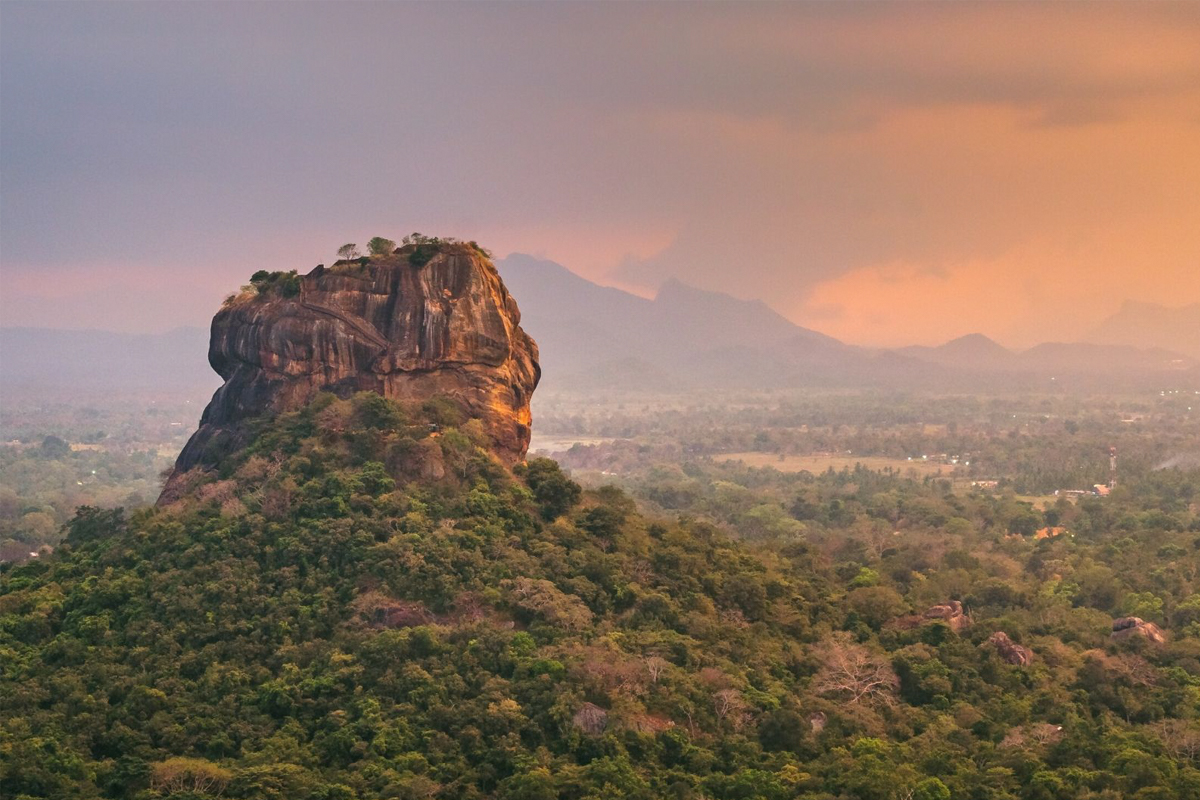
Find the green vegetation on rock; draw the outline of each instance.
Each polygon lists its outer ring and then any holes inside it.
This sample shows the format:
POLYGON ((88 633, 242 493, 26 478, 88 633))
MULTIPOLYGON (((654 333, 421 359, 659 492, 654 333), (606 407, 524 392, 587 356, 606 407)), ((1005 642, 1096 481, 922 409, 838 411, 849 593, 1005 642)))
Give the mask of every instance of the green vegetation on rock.
POLYGON ((272 271, 260 270, 251 275, 250 284, 260 295, 276 293, 286 298, 298 296, 300 294, 301 286, 300 278, 296 270, 284 271, 272 271))

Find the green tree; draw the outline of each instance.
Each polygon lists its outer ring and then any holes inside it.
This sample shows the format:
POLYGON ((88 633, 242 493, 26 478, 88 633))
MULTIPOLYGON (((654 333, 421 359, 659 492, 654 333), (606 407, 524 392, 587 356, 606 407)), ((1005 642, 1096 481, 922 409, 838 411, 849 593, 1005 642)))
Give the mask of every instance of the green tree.
POLYGON ((1131 592, 1122 598, 1120 606, 1122 613, 1128 616, 1134 616, 1149 620, 1162 621, 1164 600, 1151 592, 1131 592))
POLYGON ((378 236, 375 236, 368 241, 368 250, 371 255, 376 256, 384 256, 392 254, 397 246, 395 241, 378 236))
POLYGON ((921 780, 914 789, 911 800, 951 800, 951 793, 949 789, 939 778, 934 777, 921 780))
POLYGON ((64 458, 70 455, 72 451, 69 443, 57 436, 51 435, 47 435, 43 440, 41 444, 40 451, 43 457, 53 459, 59 459, 64 458))
POLYGON ((1043 517, 1039 514, 1031 510, 1025 510, 1010 519, 1008 523, 1008 532, 1027 537, 1032 536, 1042 525, 1043 521, 1043 517))
POLYGON ((847 595, 847 603, 851 610, 871 627, 876 630, 905 611, 907 606, 902 596, 893 589, 883 586, 868 586, 854 589, 847 595))
POLYGON ((557 462, 546 458, 536 458, 529 461, 522 471, 524 477, 541 508, 542 516, 549 521, 565 513, 577 503, 582 493, 581 487, 563 473, 557 462))

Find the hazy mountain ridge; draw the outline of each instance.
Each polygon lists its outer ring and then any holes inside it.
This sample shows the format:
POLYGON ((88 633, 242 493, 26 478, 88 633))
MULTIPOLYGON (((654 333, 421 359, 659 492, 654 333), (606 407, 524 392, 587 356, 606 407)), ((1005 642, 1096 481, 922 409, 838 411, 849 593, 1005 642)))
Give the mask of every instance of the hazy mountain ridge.
POLYGON ((1174 308, 1157 304, 1132 301, 1126 301, 1118 312, 1106 319, 1084 337, 1085 341, 1100 344, 1113 344, 1149 348, 1160 348, 1177 352, 1200 359, 1200 303, 1174 308))
POLYGON ((983 334, 975 333, 959 337, 939 346, 932 347, 916 345, 896 349, 894 352, 900 355, 930 362, 977 369, 996 364, 1007 363, 1014 357, 1014 353, 983 334))
POLYGON ((538 339, 551 379, 574 384, 600 372, 611 385, 613 364, 639 363, 638 382, 649 373, 660 376, 660 383, 688 386, 753 384, 758 386, 851 385, 960 385, 973 381, 985 389, 1016 376, 1035 381, 1057 374, 1084 377, 1118 375, 1140 380, 1150 373, 1185 374, 1198 368, 1195 360, 1167 350, 1084 343, 1045 343, 1023 351, 1013 351, 981 334, 969 334, 936 347, 914 346, 878 351, 851 345, 791 322, 761 301, 748 301, 691 287, 676 279, 668 280, 653 300, 590 282, 556 263, 516 253, 496 264, 507 283, 521 300, 523 323, 538 339))
POLYGON ((648 371, 658 375, 661 385, 687 386, 750 381, 802 386, 805 380, 825 380, 812 371, 814 364, 823 364, 823 371, 875 359, 872 354, 791 322, 759 300, 741 300, 725 294, 698 289, 675 279, 667 281, 652 300, 590 282, 556 263, 516 253, 496 263, 512 293, 521 299, 522 323, 540 342, 546 374, 560 382, 586 382, 598 371, 611 378, 607 364, 635 362, 642 365, 640 381, 648 371))
POLYGON ((897 354, 938 365, 981 372, 1084 373, 1088 374, 1181 372, 1197 368, 1196 360, 1180 353, 1157 347, 1145 348, 1118 344, 1108 345, 1085 342, 1045 342, 1022 351, 1010 350, 981 334, 969 334, 936 347, 912 346, 894 350, 897 354))
MULTIPOLYGON (((629 389, 674 390, 719 386, 793 387, 814 386, 891 386, 989 390, 1036 387, 1052 377, 1091 382, 1113 378, 1140 384, 1162 377, 1200 383, 1200 365, 1184 348, 1142 347, 1133 342, 1043 343, 1023 351, 1010 350, 980 333, 965 335, 937 347, 915 346, 876 350, 850 345, 819 332, 796 325, 759 300, 744 300, 669 280, 652 300, 589 281, 557 263, 515 253, 495 264, 514 297, 519 298, 523 327, 537 339, 549 385, 567 389, 609 385, 629 389)), ((50 384, 97 389, 128 384, 209 388, 214 382, 196 344, 208 338, 201 328, 185 328, 158 336, 12 328, 0 330, 0 377, 8 388, 50 384)), ((1114 338, 1151 306, 1128 304, 1107 329, 1114 338)), ((1199 306, 1173 310, 1172 323, 1187 333, 1188 318, 1199 306)))

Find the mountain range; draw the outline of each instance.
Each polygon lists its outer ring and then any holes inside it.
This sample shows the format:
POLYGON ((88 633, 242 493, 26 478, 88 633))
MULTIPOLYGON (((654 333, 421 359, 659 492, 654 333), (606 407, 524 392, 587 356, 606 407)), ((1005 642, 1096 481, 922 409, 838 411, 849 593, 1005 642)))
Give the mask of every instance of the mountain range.
POLYGON ((853 349, 826 335, 797 326, 760 301, 739 300, 728 295, 700 290, 672 279, 666 282, 653 300, 588 281, 556 263, 516 254, 497 263, 502 277, 522 309, 522 323, 539 343, 544 374, 550 382, 588 383, 597 380, 609 385, 624 372, 643 387, 649 379, 655 386, 724 383, 750 377, 761 379, 774 372, 773 384, 786 375, 790 381, 801 377, 792 373, 799 367, 823 367, 826 372, 852 353, 853 349))
POLYGON ((936 347, 912 346, 894 350, 899 355, 952 368, 981 372, 1094 374, 1099 375, 1137 373, 1153 374, 1187 370, 1195 367, 1197 361, 1180 353, 1157 347, 1137 347, 1125 344, 1098 344, 1087 342, 1066 343, 1050 342, 1040 344, 1023 351, 1010 350, 981 334, 969 334, 936 347))
POLYGON ((1181 353, 1200 360, 1200 303, 1174 308, 1156 304, 1127 301, 1118 312, 1104 321, 1084 337, 1085 341, 1101 344, 1119 344, 1145 348, 1160 348, 1181 353))
MULTIPOLYGON (((1043 388, 1052 377, 1062 385, 1156 385, 1168 377, 1173 384, 1200 382, 1200 304, 1175 309, 1130 302, 1078 342, 1040 344, 1023 351, 1010 350, 981 334, 966 335, 936 347, 914 346, 886 350, 858 347, 793 323, 761 301, 741 299, 668 280, 652 299, 589 281, 557 263, 516 253, 495 264, 522 312, 522 325, 539 344, 544 384, 550 388, 612 388, 663 390, 718 387, 872 386, 966 390, 1043 388)), ((0 380, 5 392, 17 390, 210 389, 218 383, 204 357, 208 333, 201 328, 182 328, 159 335, 5 327, 0 330, 0 380)))
POLYGON ((1124 323, 1125 328, 1144 332, 1140 344, 1119 339, 1120 323, 1100 327, 1111 332, 1108 342, 1044 343, 1023 351, 1013 351, 981 334, 970 334, 937 347, 914 346, 888 350, 858 347, 792 323, 760 301, 747 301, 668 280, 652 300, 593 283, 553 262, 517 254, 498 262, 499 271, 522 308, 523 325, 539 343, 544 370, 551 383, 611 385, 626 378, 642 386, 750 385, 768 387, 811 385, 856 385, 1017 387, 1043 385, 1048 377, 1077 382, 1113 378, 1143 381, 1165 375, 1196 377, 1197 359, 1154 343, 1173 340, 1172 327, 1187 332, 1186 308, 1157 333, 1152 310, 1141 313, 1142 323, 1124 323))

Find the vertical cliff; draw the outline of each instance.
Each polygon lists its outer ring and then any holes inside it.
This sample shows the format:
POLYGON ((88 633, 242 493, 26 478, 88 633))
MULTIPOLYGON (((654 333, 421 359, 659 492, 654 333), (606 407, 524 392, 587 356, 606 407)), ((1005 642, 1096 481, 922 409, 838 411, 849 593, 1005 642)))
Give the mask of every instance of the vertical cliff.
POLYGON ((443 243, 399 248, 392 255, 337 262, 329 268, 320 267, 303 276, 264 273, 238 295, 229 298, 212 321, 209 362, 224 381, 203 414, 199 428, 182 451, 163 495, 168 499, 184 473, 197 466, 210 466, 246 441, 245 420, 300 407, 324 390, 343 396, 369 390, 399 401, 420 401, 439 396, 454 400, 466 414, 481 421, 497 456, 509 464, 523 460, 530 438, 530 400, 540 376, 536 343, 520 328, 520 313, 487 255, 471 244, 443 243))

